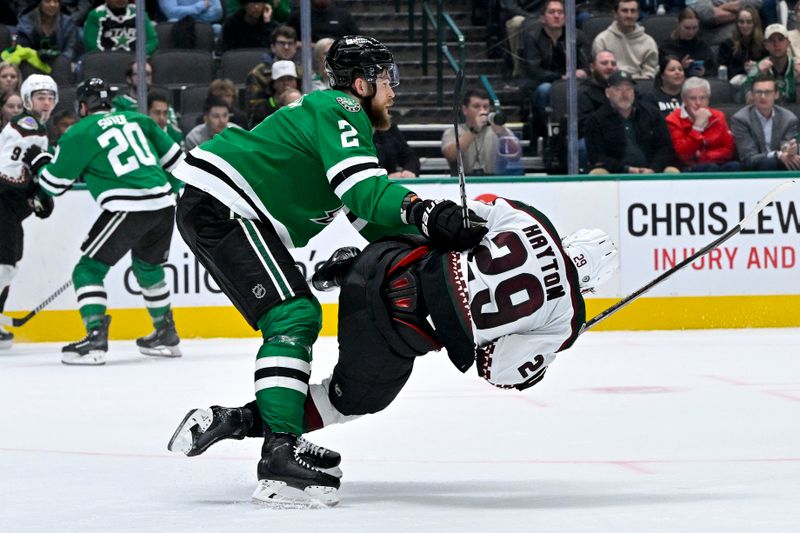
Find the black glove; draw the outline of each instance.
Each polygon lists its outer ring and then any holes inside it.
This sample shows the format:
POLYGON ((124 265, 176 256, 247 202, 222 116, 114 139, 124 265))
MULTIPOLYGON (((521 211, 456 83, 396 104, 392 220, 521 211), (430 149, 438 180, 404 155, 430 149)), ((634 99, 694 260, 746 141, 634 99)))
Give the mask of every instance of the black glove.
POLYGON ((488 231, 485 227, 486 221, 469 209, 470 229, 464 228, 462 210, 459 205, 449 200, 422 200, 417 199, 406 206, 405 218, 408 222, 416 225, 422 234, 430 240, 434 246, 448 250, 460 251, 476 246, 488 231))
POLYGON ((327 291, 337 287, 340 287, 345 276, 351 268, 357 257, 361 252, 357 247, 344 247, 336 250, 331 256, 313 275, 311 279, 312 285, 317 291, 327 291))
POLYGON ((54 199, 38 187, 35 193, 30 199, 32 209, 37 217, 43 219, 48 218, 52 213, 54 209, 54 199))
POLYGON ((22 162, 30 171, 35 180, 36 178, 37 180, 40 169, 51 161, 53 157, 51 154, 45 151, 38 145, 31 145, 25 152, 22 158, 22 162))

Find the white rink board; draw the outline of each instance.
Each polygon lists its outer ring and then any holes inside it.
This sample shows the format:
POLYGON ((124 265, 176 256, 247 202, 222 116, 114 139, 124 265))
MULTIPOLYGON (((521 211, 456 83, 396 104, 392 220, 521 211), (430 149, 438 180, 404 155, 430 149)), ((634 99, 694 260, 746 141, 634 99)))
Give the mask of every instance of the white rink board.
MULTIPOLYGON (((468 197, 491 193, 526 202, 547 214, 561 233, 566 234, 582 227, 604 228, 620 246, 622 268, 619 274, 596 293, 597 297, 622 297, 659 273, 654 267, 653 250, 657 248, 679 249, 702 246, 715 239, 714 235, 633 236, 629 231, 628 212, 632 204, 721 202, 728 207, 728 224, 738 221, 738 202, 743 202, 748 210, 769 190, 783 180, 777 179, 741 180, 681 180, 629 181, 467 183, 468 197)), ((70 277, 72 269, 79 258, 79 246, 100 211, 86 191, 72 191, 56 199, 56 208, 52 218, 42 221, 32 217, 26 220, 25 252, 6 310, 27 310, 34 307, 70 277)), ((740 249, 738 259, 743 258, 743 249, 755 246, 789 250, 796 259, 790 268, 763 268, 757 272, 738 261, 733 269, 686 270, 655 291, 654 295, 705 295, 800 294, 800 236, 794 225, 789 232, 738 236, 729 242, 740 249)), ((168 279, 174 292, 174 307, 225 306, 230 304, 193 257, 176 230, 169 260, 168 279)), ((339 246, 364 245, 364 241, 341 216, 304 248, 292 252, 309 274, 339 246)), ((130 260, 126 257, 112 269, 106 281, 110 308, 134 308, 142 306, 135 281, 129 270, 130 260)), ((408 185, 423 197, 458 198, 457 183, 408 185)), ((785 215, 792 209, 800 217, 800 189, 798 185, 778 200, 785 215)), ((65 296, 56 300, 48 309, 76 309, 75 296, 65 296)), ((775 228, 776 206, 765 209, 764 228, 775 228)), ((316 294, 322 303, 336 303, 337 292, 316 294)))

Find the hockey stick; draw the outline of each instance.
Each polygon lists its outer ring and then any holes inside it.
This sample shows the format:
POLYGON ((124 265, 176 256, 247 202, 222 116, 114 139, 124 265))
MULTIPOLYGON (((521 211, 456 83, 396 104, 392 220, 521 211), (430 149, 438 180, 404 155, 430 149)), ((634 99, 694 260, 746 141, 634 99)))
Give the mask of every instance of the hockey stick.
POLYGON ((464 73, 463 69, 459 69, 456 74, 456 82, 454 92, 453 115, 455 136, 456 152, 456 158, 461 199, 463 225, 465 229, 470 229, 470 225, 466 194, 465 174, 462 154, 459 137, 459 117, 461 96, 463 89, 464 77, 464 73))
POLYGON ((31 311, 22 318, 13 318, 0 314, 0 325, 9 325, 15 327, 19 327, 23 325, 33 318, 35 315, 46 307, 71 286, 74 282, 70 279, 31 311))
POLYGON ((642 287, 624 298, 612 306, 597 315, 582 326, 580 334, 588 330, 626 306, 655 286, 737 234, 761 211, 778 196, 790 188, 796 183, 798 179, 791 179, 780 184, 767 193, 748 214, 726 233, 660 275, 642 287))

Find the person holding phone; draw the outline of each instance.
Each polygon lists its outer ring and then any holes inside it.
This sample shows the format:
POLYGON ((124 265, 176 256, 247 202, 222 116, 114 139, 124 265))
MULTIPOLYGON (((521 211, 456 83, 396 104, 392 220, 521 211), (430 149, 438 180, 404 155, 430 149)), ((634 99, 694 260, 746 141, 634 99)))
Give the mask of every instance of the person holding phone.
POLYGON ((700 20, 696 12, 691 8, 685 8, 679 13, 677 26, 669 38, 659 44, 659 52, 661 56, 673 55, 679 58, 684 69, 689 77, 709 77, 715 75, 717 66, 712 49, 700 36, 700 20))

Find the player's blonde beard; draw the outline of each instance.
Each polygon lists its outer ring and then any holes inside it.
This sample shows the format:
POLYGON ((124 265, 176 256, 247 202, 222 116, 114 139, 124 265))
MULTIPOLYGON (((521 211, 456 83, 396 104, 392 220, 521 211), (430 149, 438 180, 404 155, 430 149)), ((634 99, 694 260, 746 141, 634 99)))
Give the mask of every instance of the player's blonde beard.
POLYGON ((391 125, 391 117, 388 111, 388 105, 379 108, 375 103, 373 97, 364 98, 365 104, 365 110, 374 128, 379 131, 384 131, 389 129, 391 125))

